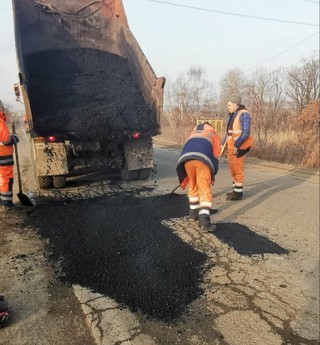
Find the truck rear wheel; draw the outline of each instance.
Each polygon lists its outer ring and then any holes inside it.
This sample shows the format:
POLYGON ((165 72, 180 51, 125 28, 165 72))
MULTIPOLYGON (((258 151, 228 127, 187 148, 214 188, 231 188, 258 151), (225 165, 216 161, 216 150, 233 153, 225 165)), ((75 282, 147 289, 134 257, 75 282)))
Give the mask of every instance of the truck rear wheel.
POLYGON ((53 187, 56 188, 64 188, 66 184, 66 176, 62 175, 58 175, 60 176, 53 176, 53 187))
POLYGON ((38 180, 39 188, 42 189, 46 189, 50 188, 51 182, 50 176, 38 176, 38 180))
POLYGON ((125 168, 121 169, 120 174, 123 181, 133 181, 138 179, 138 176, 139 170, 133 170, 129 171, 127 167, 127 165, 125 168))
POLYGON ((141 180, 146 180, 150 177, 151 171, 151 169, 149 168, 145 168, 147 169, 142 169, 138 170, 138 179, 141 180))

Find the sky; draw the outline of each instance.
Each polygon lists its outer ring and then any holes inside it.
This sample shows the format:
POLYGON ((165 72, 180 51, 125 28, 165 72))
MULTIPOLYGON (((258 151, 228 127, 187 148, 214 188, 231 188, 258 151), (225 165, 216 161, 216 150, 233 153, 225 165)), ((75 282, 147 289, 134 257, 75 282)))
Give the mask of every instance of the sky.
MULTIPOLYGON (((313 0, 166 0, 123 0, 130 28, 158 77, 163 76, 172 81, 180 74, 185 72, 192 66, 199 66, 203 68, 207 75, 208 80, 218 85, 223 75, 232 69, 237 68, 246 73, 250 74, 257 68, 275 69, 279 67, 288 67, 301 64, 301 59, 310 57, 313 51, 319 51, 319 0, 313 0), (259 19, 254 17, 261 17, 266 19, 259 19)), ((19 105, 15 100, 13 89, 13 84, 18 81, 18 69, 16 59, 11 0, 0 0, 0 19, 2 26, 0 37, 0 100, 14 109, 20 110, 19 105)))

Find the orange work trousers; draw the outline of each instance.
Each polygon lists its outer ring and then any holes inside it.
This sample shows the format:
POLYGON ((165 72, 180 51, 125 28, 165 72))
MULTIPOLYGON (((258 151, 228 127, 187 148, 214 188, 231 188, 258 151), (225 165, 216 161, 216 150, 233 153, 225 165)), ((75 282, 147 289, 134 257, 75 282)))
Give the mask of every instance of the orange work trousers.
POLYGON ((185 168, 189 181, 188 196, 190 205, 194 205, 194 208, 200 208, 211 209, 212 205, 213 198, 212 189, 213 182, 210 169, 207 165, 200 161, 196 160, 190 160, 185 163, 185 168))
POLYGON ((230 174, 231 174, 233 181, 233 183, 239 185, 243 185, 244 181, 244 163, 245 155, 241 157, 238 158, 234 153, 233 154, 234 150, 233 140, 228 140, 228 158, 230 174))
POLYGON ((9 166, 0 166, 0 196, 1 202, 2 204, 11 203, 13 198, 13 165, 9 166))

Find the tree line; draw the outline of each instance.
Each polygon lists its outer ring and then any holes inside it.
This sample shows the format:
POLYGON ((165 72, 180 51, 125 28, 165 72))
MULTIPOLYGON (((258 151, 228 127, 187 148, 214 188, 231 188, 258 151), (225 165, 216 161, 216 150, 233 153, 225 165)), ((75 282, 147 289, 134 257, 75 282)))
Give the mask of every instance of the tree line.
MULTIPOLYGON (((223 119, 225 126, 227 121, 226 104, 228 95, 235 93, 241 95, 245 106, 252 115, 252 132, 255 142, 251 155, 261 159, 291 164, 298 166, 312 168, 319 167, 319 111, 320 91, 319 68, 319 52, 315 52, 308 57, 301 60, 299 66, 283 67, 273 70, 257 69, 249 76, 237 68, 228 71, 219 82, 219 90, 214 83, 208 80, 206 72, 201 66, 191 66, 186 72, 182 73, 173 81, 168 81, 166 88, 164 114, 162 118, 162 136, 173 139, 181 145, 198 119, 223 119)), ((220 135, 225 136, 224 130, 220 135)))

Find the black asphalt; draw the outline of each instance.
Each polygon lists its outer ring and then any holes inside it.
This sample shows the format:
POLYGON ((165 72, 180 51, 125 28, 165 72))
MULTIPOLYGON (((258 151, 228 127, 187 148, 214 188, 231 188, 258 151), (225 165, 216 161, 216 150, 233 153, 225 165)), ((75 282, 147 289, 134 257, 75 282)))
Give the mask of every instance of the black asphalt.
POLYGON ((139 80, 132 74, 130 64, 127 60, 117 55, 100 50, 83 48, 56 50, 45 50, 25 57, 25 64, 30 104, 32 104, 33 130, 42 135, 54 135, 58 138, 79 139, 83 142, 96 140, 101 141, 108 139, 114 141, 115 136, 122 138, 125 131, 142 133, 148 136, 154 135, 158 130, 157 118, 154 103, 147 103, 143 94, 143 88, 147 87, 139 84, 139 80))
POLYGON ((259 254, 277 254, 281 255, 290 253, 289 251, 266 237, 258 234, 254 231, 250 230, 247 226, 236 223, 219 223, 216 230, 214 234, 220 241, 226 243, 240 254, 249 256, 259 254))
POLYGON ((36 226, 40 235, 49 240, 51 256, 59 269, 60 279, 69 284, 77 284, 115 299, 119 304, 150 317, 168 322, 178 318, 188 309, 189 304, 202 293, 201 283, 203 278, 206 255, 197 251, 174 234, 172 230, 161 224, 161 220, 185 216, 188 212, 188 203, 185 195, 167 195, 138 198, 124 192, 119 194, 69 203, 53 202, 37 206, 27 219, 29 225, 36 226))

